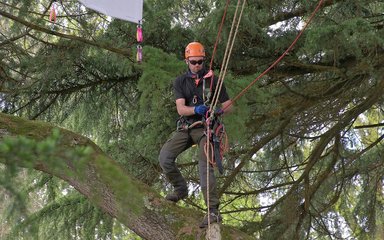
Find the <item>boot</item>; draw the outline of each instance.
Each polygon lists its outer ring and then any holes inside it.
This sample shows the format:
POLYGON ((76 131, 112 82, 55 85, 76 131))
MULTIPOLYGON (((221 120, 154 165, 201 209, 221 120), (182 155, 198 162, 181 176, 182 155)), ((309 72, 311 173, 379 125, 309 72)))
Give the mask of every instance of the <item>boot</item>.
POLYGON ((176 203, 180 200, 184 199, 188 196, 188 192, 186 191, 174 191, 174 192, 167 194, 165 198, 169 201, 171 201, 176 203))
MULTIPOLYGON (((222 218, 218 210, 216 209, 211 209, 209 215, 209 222, 210 224, 215 223, 220 223, 222 222, 222 218)), ((201 228, 205 228, 208 227, 208 214, 206 214, 203 219, 199 227, 201 228)))

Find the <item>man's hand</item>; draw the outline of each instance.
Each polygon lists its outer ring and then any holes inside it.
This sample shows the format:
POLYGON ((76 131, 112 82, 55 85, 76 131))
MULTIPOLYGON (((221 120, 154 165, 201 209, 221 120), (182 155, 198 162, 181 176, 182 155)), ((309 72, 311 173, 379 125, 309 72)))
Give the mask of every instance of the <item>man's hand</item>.
POLYGON ((200 115, 204 116, 206 113, 208 109, 208 107, 204 105, 197 105, 199 106, 195 106, 194 111, 194 113, 200 115))

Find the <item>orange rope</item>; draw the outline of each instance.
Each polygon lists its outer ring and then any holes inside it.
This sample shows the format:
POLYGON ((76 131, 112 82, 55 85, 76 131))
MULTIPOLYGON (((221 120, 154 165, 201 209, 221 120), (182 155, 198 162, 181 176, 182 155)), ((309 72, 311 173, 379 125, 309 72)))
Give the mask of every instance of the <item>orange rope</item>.
POLYGON ((212 143, 210 143, 206 142, 204 147, 204 151, 207 157, 208 156, 209 156, 207 160, 207 163, 209 163, 213 165, 215 164, 214 159, 214 152, 212 143))
POLYGON ((226 109, 247 92, 251 86, 255 84, 259 79, 265 75, 282 60, 293 47, 301 36, 320 8, 324 1, 325 0, 320 0, 317 6, 306 23, 303 28, 299 33, 291 44, 281 56, 269 67, 255 79, 245 88, 235 97, 233 98, 231 103, 226 106, 223 110, 225 110, 226 109))

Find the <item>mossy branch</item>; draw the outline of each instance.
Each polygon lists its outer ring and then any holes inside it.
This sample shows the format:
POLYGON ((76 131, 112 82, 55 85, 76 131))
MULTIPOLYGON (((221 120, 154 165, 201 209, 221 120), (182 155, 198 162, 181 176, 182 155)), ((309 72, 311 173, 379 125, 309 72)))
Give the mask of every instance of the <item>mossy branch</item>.
MULTIPOLYGON (((204 214, 196 210, 179 207, 166 201, 157 193, 146 185, 138 181, 126 173, 118 164, 103 153, 100 148, 87 138, 70 131, 56 127, 47 123, 27 120, 6 114, 0 113, 0 162, 4 164, 32 168, 55 176, 66 181, 92 202, 101 208, 104 212, 117 219, 123 224, 140 236, 146 239, 177 239, 181 236, 185 239, 195 239, 199 236, 204 236, 204 231, 200 230, 198 224, 204 214)), ((250 239, 250 237, 235 229, 225 226, 222 230, 222 239, 233 239, 233 235, 237 235, 237 239, 250 239)))

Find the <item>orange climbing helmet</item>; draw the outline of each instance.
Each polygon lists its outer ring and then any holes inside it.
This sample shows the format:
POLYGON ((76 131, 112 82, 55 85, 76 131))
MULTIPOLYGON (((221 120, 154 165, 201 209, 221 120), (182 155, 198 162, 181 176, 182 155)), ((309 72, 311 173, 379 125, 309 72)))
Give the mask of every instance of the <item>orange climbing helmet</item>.
POLYGON ((201 43, 197 42, 192 42, 188 44, 185 49, 185 59, 188 59, 190 57, 205 57, 205 51, 204 47, 201 43))

